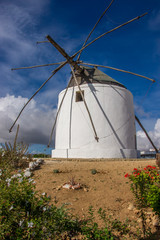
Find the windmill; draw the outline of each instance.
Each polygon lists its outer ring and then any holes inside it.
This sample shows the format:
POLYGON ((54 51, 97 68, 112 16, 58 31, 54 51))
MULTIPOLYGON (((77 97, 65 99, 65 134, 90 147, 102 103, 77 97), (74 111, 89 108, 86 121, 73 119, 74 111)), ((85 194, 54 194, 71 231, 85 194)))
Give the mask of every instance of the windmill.
POLYGON ((98 69, 98 67, 108 68, 145 78, 154 82, 153 79, 131 72, 124 70, 111 67, 81 62, 80 58, 82 51, 102 37, 134 21, 138 20, 148 13, 145 13, 130 20, 104 33, 89 43, 87 41, 106 12, 110 7, 114 0, 112 0, 100 17, 90 33, 89 34, 81 49, 71 56, 69 56, 63 48, 54 40, 48 34, 47 41, 38 42, 38 43, 47 42, 51 43, 62 55, 65 59, 65 61, 60 63, 54 63, 28 67, 11 69, 15 70, 27 68, 32 68, 58 64, 59 66, 53 71, 51 75, 40 87, 27 102, 21 110, 9 131, 11 132, 18 119, 27 105, 51 78, 61 69, 67 64, 70 66, 72 75, 66 89, 62 91, 59 95, 58 109, 50 136, 49 146, 52 140, 53 133, 56 126, 55 150, 52 151, 52 157, 77 158, 132 158, 137 157, 135 119, 136 119, 145 132, 149 140, 157 152, 158 151, 140 122, 138 118, 134 115, 132 94, 127 90, 125 86, 120 83, 98 69), (74 59, 78 56, 76 60, 74 59))

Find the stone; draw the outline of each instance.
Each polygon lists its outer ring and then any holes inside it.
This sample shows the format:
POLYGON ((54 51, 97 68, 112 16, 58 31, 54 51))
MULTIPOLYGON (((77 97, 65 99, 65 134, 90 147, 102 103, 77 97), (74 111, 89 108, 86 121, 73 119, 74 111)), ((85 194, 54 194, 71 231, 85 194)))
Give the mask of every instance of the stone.
POLYGON ((142 221, 141 217, 140 219, 139 217, 137 220, 138 223, 141 223, 142 221))
POLYGON ((24 176, 27 177, 31 177, 32 173, 29 171, 25 171, 24 176))
POLYGON ((155 216, 152 218, 152 222, 153 226, 157 227, 158 225, 159 227, 159 220, 157 216, 155 216))
POLYGON ((84 188, 82 189, 86 192, 90 191, 86 188, 84 188))
POLYGON ((146 223, 150 223, 151 221, 150 217, 149 219, 148 217, 146 220, 146 223))
POLYGON ((151 211, 146 213, 148 214, 146 215, 153 215, 153 212, 151 211))
POLYGON ((38 159, 35 161, 39 164, 43 164, 44 162, 44 160, 42 159, 38 159))
POLYGON ((138 209, 134 209, 134 213, 138 215, 139 214, 139 210, 138 209))
POLYGON ((30 170, 34 170, 35 168, 35 163, 33 162, 29 162, 29 168, 30 170))
POLYGON ((132 211, 135 207, 134 207, 133 203, 130 203, 129 208, 128 206, 128 210, 132 211))

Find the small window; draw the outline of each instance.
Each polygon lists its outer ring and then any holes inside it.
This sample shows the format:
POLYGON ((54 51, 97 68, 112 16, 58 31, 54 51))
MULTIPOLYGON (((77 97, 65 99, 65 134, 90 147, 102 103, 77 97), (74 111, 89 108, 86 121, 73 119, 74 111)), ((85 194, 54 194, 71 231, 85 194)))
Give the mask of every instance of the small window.
MULTIPOLYGON (((79 90, 78 92, 77 90, 76 95, 76 102, 78 102, 83 101, 83 99, 79 90)), ((82 93, 84 97, 84 91, 82 89, 82 93)))

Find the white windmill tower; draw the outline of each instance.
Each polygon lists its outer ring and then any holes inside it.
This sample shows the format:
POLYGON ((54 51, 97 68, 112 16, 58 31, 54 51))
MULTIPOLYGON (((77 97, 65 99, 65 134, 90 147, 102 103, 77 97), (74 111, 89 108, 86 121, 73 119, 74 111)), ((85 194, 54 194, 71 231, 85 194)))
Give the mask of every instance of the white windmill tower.
MULTIPOLYGON (((68 63, 71 67, 72 75, 67 87, 59 95, 58 109, 54 124, 51 133, 49 145, 52 139, 53 132, 56 126, 55 148, 52 152, 52 157, 59 158, 136 158, 137 156, 136 140, 135 119, 136 119, 145 132, 148 138, 157 152, 156 148, 138 119, 134 114, 133 105, 133 98, 131 93, 124 86, 101 71, 96 68, 98 67, 102 67, 124 72, 148 79, 154 82, 154 80, 144 76, 123 70, 111 67, 85 63, 79 60, 81 52, 87 47, 94 42, 105 35, 110 33, 117 29, 137 20, 147 14, 146 13, 120 25, 101 35, 88 44, 86 44, 90 36, 101 19, 114 0, 112 0, 88 36, 83 46, 80 50, 70 57, 49 35, 47 37, 48 41, 65 57, 66 61, 59 63, 55 63, 29 67, 24 68, 30 68, 59 64, 60 64, 52 73, 52 74, 33 95, 24 106, 10 129, 10 132, 20 116, 24 109, 32 99, 40 90, 62 67, 68 63), (77 55, 78 55, 77 60, 73 60, 77 55)), ((15 68, 18 69, 24 69, 22 68, 15 68)))
MULTIPOLYGON (((84 67, 83 70, 85 74, 83 77, 82 73, 74 72, 70 82, 69 87, 58 116, 56 127, 55 150, 52 151, 52 157, 59 158, 57 157, 66 158, 137 158, 136 140, 135 119, 133 104, 133 98, 131 93, 121 84, 102 72, 96 68, 89 68, 84 67)), ((64 89, 59 95, 59 106, 65 93, 64 89)))

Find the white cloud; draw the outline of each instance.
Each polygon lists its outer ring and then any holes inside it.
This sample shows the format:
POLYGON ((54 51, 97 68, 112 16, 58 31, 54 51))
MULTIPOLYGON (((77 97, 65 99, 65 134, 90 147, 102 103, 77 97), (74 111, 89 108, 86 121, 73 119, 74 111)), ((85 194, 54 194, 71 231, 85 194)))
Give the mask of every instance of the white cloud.
POLYGON ((160 29, 160 11, 156 12, 154 12, 151 19, 150 18, 149 24, 149 28, 153 31, 159 31, 160 29))
MULTIPOLYGON (((19 119, 18 122, 20 126, 19 137, 19 141, 23 141, 27 143, 36 143, 43 144, 47 145, 49 139, 50 133, 55 117, 56 109, 52 109, 44 103, 43 104, 39 104, 33 99, 26 108, 19 119)), ((8 131, 11 126, 16 118, 20 110, 24 105, 28 99, 20 96, 16 97, 12 95, 7 95, 6 97, 0 98, 0 116, 1 114, 0 123, 0 142, 11 141, 15 138, 16 126, 14 128, 12 134, 8 131)), ((143 131, 139 130, 141 131, 137 131, 137 139, 138 149, 143 150, 148 150, 152 147, 146 136, 143 131)), ((148 132, 151 138, 157 148, 160 148, 160 119, 157 119, 156 123, 153 130, 148 132)))
POLYGON ((148 117, 151 115, 149 113, 145 112, 142 106, 135 104, 134 105, 134 109, 137 115, 141 117, 148 117))
MULTIPOLYGON (((23 141, 27 143, 36 143, 45 144, 47 145, 55 115, 56 110, 55 109, 51 109, 47 106, 45 104, 41 105, 37 104, 35 100, 32 100, 28 106, 26 108, 19 119, 18 122, 20 126, 19 137, 19 141, 23 141)), ((17 115, 28 99, 20 96, 18 97, 7 95, 6 97, 0 98, 0 113, 1 117, 0 122, 0 142, 10 141, 14 141, 13 140, 15 136, 16 127, 15 125, 14 129, 12 133, 7 132, 13 123, 17 116, 17 115)))
MULTIPOLYGON (((138 149, 143 150, 147 150, 151 148, 153 148, 149 141, 144 132, 140 130, 141 131, 137 131, 137 141, 138 149)), ((160 147, 160 119, 157 119, 155 126, 153 130, 148 132, 148 133, 156 147, 159 149, 160 147)))

